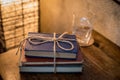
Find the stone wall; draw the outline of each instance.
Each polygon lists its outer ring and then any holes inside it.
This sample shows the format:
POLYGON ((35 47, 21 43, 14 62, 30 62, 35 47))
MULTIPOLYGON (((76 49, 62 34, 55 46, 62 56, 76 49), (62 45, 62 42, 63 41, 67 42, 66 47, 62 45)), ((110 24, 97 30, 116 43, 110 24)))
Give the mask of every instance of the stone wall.
POLYGON ((72 24, 73 14, 79 15, 81 17, 88 17, 92 24, 93 24, 94 30, 95 30, 100 33, 107 38, 113 42, 120 46, 120 41, 119 43, 120 37, 120 33, 119 35, 120 27, 120 5, 116 4, 113 0, 41 0, 40 4, 41 8, 41 31, 44 32, 50 32, 50 33, 54 32, 61 33, 65 31, 71 32, 72 30, 72 24))

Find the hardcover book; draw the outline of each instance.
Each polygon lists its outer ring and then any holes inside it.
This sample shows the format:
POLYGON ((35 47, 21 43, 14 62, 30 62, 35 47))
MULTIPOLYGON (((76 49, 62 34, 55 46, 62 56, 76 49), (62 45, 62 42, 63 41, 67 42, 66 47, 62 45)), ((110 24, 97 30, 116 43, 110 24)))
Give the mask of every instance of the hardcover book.
MULTIPOLYGON (((21 60, 21 64, 23 64, 19 66, 20 72, 31 72, 29 73, 33 72, 37 73, 35 72, 42 73, 54 73, 54 68, 55 70, 53 58, 45 58, 41 57, 43 58, 39 57, 31 57, 25 56, 25 60, 27 61, 21 60)), ((55 62, 56 66, 56 73, 78 73, 82 72, 83 68, 83 59, 82 54, 80 48, 79 51, 77 54, 77 55, 76 59, 65 59, 57 58, 56 60, 56 64, 55 62)), ((23 54, 24 56, 24 52, 23 50, 23 54)))
MULTIPOLYGON (((27 72, 32 73, 33 72, 38 73, 36 72, 41 73, 54 73, 54 64, 53 59, 49 58, 27 58, 29 57, 25 58, 28 60, 26 62, 22 62, 22 66, 19 66, 20 70, 20 72, 27 72)), ((77 56, 78 56, 76 60, 66 59, 56 59, 56 73, 81 73, 83 69, 83 59, 81 53, 79 52, 77 56)))
MULTIPOLYGON (((19 66, 20 70, 20 72, 34 72, 37 73, 35 72, 44 73, 54 73, 54 62, 52 61, 45 62, 47 61, 45 60, 42 61, 44 62, 40 61, 42 59, 39 59, 39 61, 36 61, 38 59, 34 58, 36 59, 35 62, 30 60, 34 60, 32 59, 29 60, 32 62, 22 62, 22 66, 19 66)), ((83 59, 82 58, 80 59, 75 60, 77 61, 73 60, 69 60, 59 59, 60 61, 57 60, 56 63, 56 73, 78 73, 82 72, 83 68, 83 59)))
MULTIPOLYGON (((29 73, 33 72, 44 73, 54 73, 54 66, 50 65, 51 66, 20 66, 20 72, 31 72, 29 73)), ((78 73, 82 72, 83 67, 81 66, 83 65, 56 65, 56 73, 78 73)))
MULTIPOLYGON (((25 59, 27 60, 24 62, 22 62, 22 65, 30 66, 31 65, 53 65, 54 63, 54 62, 53 58, 38 58, 34 57, 36 58, 31 57, 33 58, 29 57, 26 56, 25 59)), ((57 58, 56 60, 56 64, 71 64, 75 65, 78 64, 82 64, 83 62, 83 60, 81 51, 80 49, 77 55, 77 58, 75 59, 65 59, 57 58)))
MULTIPOLYGON (((42 42, 43 40, 44 43, 36 45, 29 42, 31 41, 28 40, 26 41, 25 50, 25 56, 34 57, 49 57, 53 58, 54 56, 53 51, 54 41, 47 41, 45 42, 46 41, 41 38, 39 40, 33 39, 30 40, 34 42, 39 42, 37 43, 42 42)), ((56 58, 68 58, 75 59, 76 57, 77 51, 78 53, 79 46, 77 42, 76 37, 75 35, 70 35, 66 34, 62 37, 62 41, 58 41, 60 45, 61 46, 67 49, 71 47, 71 45, 63 41, 66 40, 72 43, 72 44, 74 48, 71 50, 64 50, 59 47, 58 46, 56 43, 56 58)), ((31 37, 35 37, 35 36, 39 37, 44 37, 50 39, 48 38, 53 38, 53 34, 45 33, 39 33, 32 32, 28 33, 28 36, 31 37)), ((59 34, 57 34, 56 37, 57 38, 61 35, 59 34)))

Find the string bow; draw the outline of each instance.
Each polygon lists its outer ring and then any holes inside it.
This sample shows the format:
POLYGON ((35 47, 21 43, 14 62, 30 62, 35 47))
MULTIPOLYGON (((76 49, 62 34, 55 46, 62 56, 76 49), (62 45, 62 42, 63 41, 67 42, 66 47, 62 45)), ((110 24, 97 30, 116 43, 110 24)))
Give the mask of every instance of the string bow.
MULTIPOLYGON (((20 42, 20 45, 16 54, 17 54, 20 48, 20 54, 22 55, 21 51, 22 53, 22 48, 26 40, 28 40, 31 44, 35 45, 39 45, 43 44, 47 42, 54 42, 53 50, 54 54, 54 73, 56 73, 56 46, 57 46, 61 49, 66 51, 71 50, 75 47, 74 46, 72 42, 70 41, 75 41, 75 39, 63 38, 64 35, 68 33, 66 32, 65 32, 58 37, 56 37, 56 33, 53 34, 53 37, 46 37, 38 35, 36 36, 30 36, 26 38, 20 42), (60 46, 60 42, 62 42, 66 44, 69 44, 71 46, 68 48, 66 48, 61 45, 60 46), (35 40, 37 41, 34 41, 35 40)), ((20 57, 20 62, 21 60, 21 55, 20 57)))

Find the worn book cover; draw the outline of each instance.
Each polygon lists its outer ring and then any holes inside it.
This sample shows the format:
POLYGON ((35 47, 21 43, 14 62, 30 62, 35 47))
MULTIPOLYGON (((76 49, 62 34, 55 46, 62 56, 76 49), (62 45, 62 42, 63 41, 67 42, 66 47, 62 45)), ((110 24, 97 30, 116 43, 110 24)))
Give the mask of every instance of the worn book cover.
MULTIPOLYGON (((26 41, 25 50, 25 55, 31 57, 54 57, 53 51, 54 41, 46 41, 43 39, 41 38, 43 37, 48 38, 48 39, 53 38, 53 34, 47 33, 41 33, 29 32, 28 36, 31 37, 36 37, 34 36, 39 37, 41 37, 39 40, 33 39, 31 39, 31 41, 33 40, 33 42, 39 42, 37 43, 44 41, 45 41, 44 43, 40 44, 33 44, 29 42, 29 40, 26 41)), ((60 41, 58 41, 59 44, 66 49, 70 48, 71 46, 71 45, 65 42, 64 43, 64 39, 66 41, 70 41, 72 44, 74 48, 71 50, 67 50, 61 49, 56 43, 56 57, 59 58, 74 58, 72 59, 76 58, 76 53, 77 55, 79 46, 76 40, 76 36, 74 35, 70 35, 66 34, 61 38, 64 38, 60 41)), ((57 34, 56 37, 57 38, 61 35, 59 34, 57 34)))
POLYGON ((77 54, 77 59, 76 60, 66 59, 56 59, 56 64, 55 62, 56 66, 55 68, 54 65, 53 59, 49 58, 32 58, 26 57, 26 61, 24 62, 22 62, 22 66, 19 66, 20 70, 20 72, 32 72, 47 73, 55 73, 53 72, 60 73, 78 73, 82 72, 83 68, 83 60, 81 52, 79 50, 78 56, 77 54))
MULTIPOLYGON (((26 57, 28 56, 25 57, 26 61, 22 62, 23 65, 53 65, 54 63, 54 59, 52 58, 44 58, 30 57, 26 57)), ((56 60, 56 64, 74 64, 72 65, 78 64, 82 64, 83 63, 83 59, 82 54, 80 49, 77 55, 76 59, 65 59, 57 58, 56 60)))
POLYGON ((42 73, 55 73, 53 72, 58 73, 81 73, 83 69, 82 65, 73 65, 75 66, 71 65, 56 65, 56 71, 54 71, 54 66, 52 65, 48 65, 50 66, 20 66, 19 69, 20 67, 20 72, 31 72, 29 73, 33 72, 37 73, 35 72, 42 73))

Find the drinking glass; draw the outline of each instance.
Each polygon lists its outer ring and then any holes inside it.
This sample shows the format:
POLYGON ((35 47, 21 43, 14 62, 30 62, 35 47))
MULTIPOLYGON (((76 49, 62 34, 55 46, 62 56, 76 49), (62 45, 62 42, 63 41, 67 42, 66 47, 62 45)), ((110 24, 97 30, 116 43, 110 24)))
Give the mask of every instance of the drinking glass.
POLYGON ((72 32, 75 36, 76 34, 77 40, 80 46, 89 46, 93 44, 94 40, 92 36, 92 33, 93 27, 88 19, 89 18, 84 17, 80 17, 75 15, 73 15, 73 28, 72 32))

